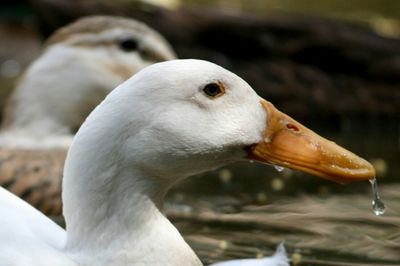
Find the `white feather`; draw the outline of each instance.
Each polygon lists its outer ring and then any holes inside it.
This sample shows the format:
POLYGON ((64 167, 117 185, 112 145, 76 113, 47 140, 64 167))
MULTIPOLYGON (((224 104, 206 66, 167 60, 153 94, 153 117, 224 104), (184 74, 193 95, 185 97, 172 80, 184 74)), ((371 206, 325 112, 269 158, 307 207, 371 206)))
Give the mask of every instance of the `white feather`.
MULTIPOLYGON (((89 116, 76 135, 69 150, 64 170, 63 189, 64 215, 66 220, 67 233, 32 208, 11 194, 1 190, 0 199, 0 209, 2 225, 0 229, 0 259, 10 265, 22 265, 29 260, 29 265, 140 265, 193 266, 201 265, 200 261, 175 228, 161 212, 165 194, 174 183, 187 176, 209 170, 245 158, 243 147, 259 142, 266 126, 266 114, 260 103, 261 99, 247 83, 232 73, 212 63, 198 60, 176 60, 153 65, 138 73, 109 94, 106 98, 89 116), (225 94, 215 99, 206 96, 202 89, 211 82, 218 82, 224 85, 225 94)), ((286 261, 282 248, 273 259, 268 261, 286 261)))
POLYGON ((281 243, 277 248, 277 249, 275 253, 272 257, 268 257, 259 259, 243 259, 227 261, 213 264, 210 266, 289 266, 289 260, 287 257, 285 249, 283 243, 281 243))

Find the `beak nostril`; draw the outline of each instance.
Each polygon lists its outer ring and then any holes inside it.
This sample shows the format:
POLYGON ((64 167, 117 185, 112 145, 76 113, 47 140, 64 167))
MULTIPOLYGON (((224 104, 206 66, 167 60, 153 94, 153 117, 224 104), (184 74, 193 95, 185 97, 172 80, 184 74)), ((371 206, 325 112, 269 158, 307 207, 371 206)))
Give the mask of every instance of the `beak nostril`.
POLYGON ((299 128, 293 124, 289 123, 285 126, 288 128, 288 129, 293 131, 298 132, 299 130, 299 128))

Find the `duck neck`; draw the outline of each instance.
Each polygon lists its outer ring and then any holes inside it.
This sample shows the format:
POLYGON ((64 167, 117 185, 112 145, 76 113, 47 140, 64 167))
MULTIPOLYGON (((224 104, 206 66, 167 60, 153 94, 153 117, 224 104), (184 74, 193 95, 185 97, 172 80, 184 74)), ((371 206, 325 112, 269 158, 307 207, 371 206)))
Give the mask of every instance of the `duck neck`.
POLYGON ((148 176, 132 167, 123 171, 115 161, 112 167, 106 163, 92 167, 96 172, 86 169, 78 175, 84 182, 71 178, 70 174, 75 173, 65 170, 65 176, 63 197, 64 203, 64 214, 66 219, 67 235, 66 251, 81 265, 98 265, 100 261, 105 265, 134 265, 139 262, 143 265, 196 265, 201 265, 200 261, 175 228, 162 213, 162 207, 165 194, 172 185, 170 179, 161 179, 148 176))

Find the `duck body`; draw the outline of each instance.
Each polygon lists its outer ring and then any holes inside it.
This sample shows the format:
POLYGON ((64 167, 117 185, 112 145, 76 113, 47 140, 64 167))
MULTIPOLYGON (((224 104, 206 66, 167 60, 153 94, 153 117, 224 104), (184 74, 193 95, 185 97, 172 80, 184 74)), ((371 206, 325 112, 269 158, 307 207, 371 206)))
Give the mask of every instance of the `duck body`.
POLYGON ((31 206, 16 196, 4 189, 0 187, 0 206, 1 212, 0 221, 1 225, 0 232, 0 264, 3 265, 60 265, 66 265, 70 266, 77 265, 62 252, 66 239, 66 235, 64 230, 47 217, 31 206))
POLYGON ((109 92, 111 88, 124 81, 124 75, 109 75, 109 68, 103 64, 109 62, 107 51, 101 47, 93 49, 89 54, 86 47, 72 47, 66 44, 57 44, 47 48, 39 60, 35 61, 24 75, 11 99, 8 115, 4 125, 16 130, 28 130, 39 135, 46 135, 70 134, 79 127, 83 120, 90 112, 109 92))
MULTIPOLYGON (((247 83, 234 74, 214 64, 199 60, 173 60, 147 67, 115 89, 105 99, 88 117, 74 138, 65 161, 62 198, 64 206, 63 211, 66 223, 66 234, 54 224, 48 232, 42 232, 51 222, 18 199, 2 191, 3 203, 0 207, 0 213, 8 213, 3 219, 8 225, 7 229, 0 228, 0 242, 11 237, 19 239, 7 247, 11 252, 4 252, 0 248, 0 257, 5 261, 15 262, 30 257, 33 265, 42 263, 47 257, 48 250, 55 262, 47 265, 118 265, 165 265, 170 266, 203 265, 176 229, 162 213, 164 196, 173 185, 186 177, 223 166, 231 162, 255 157, 261 161, 267 162, 281 160, 280 165, 293 163, 286 158, 285 140, 301 145, 310 140, 324 150, 321 165, 308 170, 323 177, 335 174, 332 178, 363 179, 368 178, 365 173, 373 174, 369 164, 355 155, 348 152, 341 161, 337 155, 345 151, 313 133, 301 128, 300 124, 274 109, 272 105, 261 99, 247 83), (26 214, 37 222, 38 226, 27 226, 26 214), (38 252, 32 255, 31 246, 37 246, 38 252), (335 165, 331 168, 330 156, 335 159, 335 165), (24 206, 11 212, 13 205, 24 206), (29 238, 29 243, 19 240, 29 238), (342 164, 348 167, 340 171, 342 164), (276 153, 277 146, 283 147, 276 153)), ((299 155, 303 162, 320 154, 318 150, 307 150, 307 154, 299 155)), ((288 265, 286 256, 279 256, 272 260, 275 265, 288 265)), ((297 166, 294 160, 293 168, 307 169, 304 165, 297 166)))
POLYGON ((175 54, 165 39, 159 34, 144 24, 134 20, 119 17, 103 16, 94 16, 81 19, 57 31, 48 39, 43 53, 28 69, 21 79, 7 104, 2 127, 2 135, 9 131, 24 132, 38 136, 72 135, 77 130, 87 116, 104 98, 111 90, 135 73, 147 66, 156 62, 175 58, 175 54), (132 43, 128 47, 125 43, 132 43))
MULTIPOLYGON (((101 247, 102 253, 88 253, 87 249, 83 252, 68 251, 65 246, 67 236, 65 230, 60 227, 47 217, 19 198, 0 187, 0 206, 1 214, 0 221, 2 225, 0 232, 0 259, 1 265, 7 265, 23 266, 27 265, 38 266, 48 265, 61 266, 94 265, 166 265, 170 266, 185 265, 203 265, 175 228, 158 209, 152 211, 145 204, 146 211, 152 213, 148 224, 146 221, 138 227, 136 223, 134 228, 125 228, 127 236, 116 239, 110 238, 109 245, 101 247), (144 254, 158 254, 161 256, 144 256, 144 254), (131 264, 125 264, 128 260, 131 264)), ((95 232, 101 237, 101 228, 95 232)), ((144 216, 144 212, 139 215, 144 216)))

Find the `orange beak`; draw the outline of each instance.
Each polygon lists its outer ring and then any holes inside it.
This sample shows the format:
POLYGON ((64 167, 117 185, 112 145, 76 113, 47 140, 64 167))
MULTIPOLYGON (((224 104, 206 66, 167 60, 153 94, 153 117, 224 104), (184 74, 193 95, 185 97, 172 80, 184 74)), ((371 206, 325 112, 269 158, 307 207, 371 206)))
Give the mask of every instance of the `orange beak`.
POLYGON ((375 177, 375 170, 370 163, 349 151, 326 139, 320 136, 285 114, 276 109, 272 104, 262 99, 261 103, 267 114, 267 126, 264 133, 263 139, 257 144, 253 145, 248 148, 248 158, 253 160, 294 169, 309 173, 316 176, 342 183, 353 181, 370 179, 375 177))

